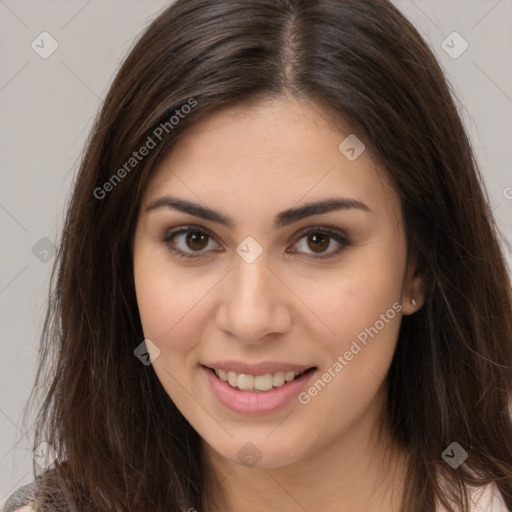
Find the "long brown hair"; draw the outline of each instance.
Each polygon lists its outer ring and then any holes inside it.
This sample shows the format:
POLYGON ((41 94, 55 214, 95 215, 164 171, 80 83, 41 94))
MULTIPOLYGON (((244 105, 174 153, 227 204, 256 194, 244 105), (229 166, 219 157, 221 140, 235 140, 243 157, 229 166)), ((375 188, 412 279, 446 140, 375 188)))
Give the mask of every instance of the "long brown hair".
POLYGON ((508 506, 512 509, 512 302, 510 280, 476 162, 449 88, 436 59, 417 31, 388 0, 179 0, 162 12, 146 29, 122 65, 108 93, 88 141, 71 198, 52 279, 49 308, 43 335, 33 400, 43 392, 33 447, 47 441, 59 455, 53 468, 37 474, 39 509, 68 510, 87 511, 167 511, 198 507, 208 492, 206 467, 200 452, 200 438, 166 394, 151 367, 143 365, 133 354, 143 337, 134 289, 131 244, 141 196, 155 166, 194 121, 223 106, 287 94, 324 106, 336 117, 347 123, 387 170, 401 199, 409 249, 418 255, 426 286, 426 302, 416 314, 404 318, 389 375, 387 417, 393 436, 408 447, 410 454, 402 511, 433 512, 437 501, 467 510, 466 486, 496 482, 508 506), (465 463, 455 470, 443 461, 441 454, 454 440, 469 453, 465 463), (133 153, 150 141, 155 143, 145 157, 131 161, 133 153))

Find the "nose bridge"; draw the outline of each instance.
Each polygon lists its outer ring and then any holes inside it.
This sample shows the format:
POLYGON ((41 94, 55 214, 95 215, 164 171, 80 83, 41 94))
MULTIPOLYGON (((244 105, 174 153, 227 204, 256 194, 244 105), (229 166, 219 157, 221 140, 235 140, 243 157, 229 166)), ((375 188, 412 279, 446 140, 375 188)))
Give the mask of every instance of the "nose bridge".
POLYGON ((271 332, 284 332, 289 328, 291 319, 286 298, 283 292, 279 287, 275 277, 268 267, 269 263, 264 253, 263 254, 255 260, 249 263, 242 258, 237 256, 232 271, 228 274, 229 284, 224 289, 222 300, 222 314, 220 320, 220 327, 224 330, 229 332, 241 341, 250 342, 257 341, 262 337, 271 332))
POLYGON ((234 297, 238 303, 250 306, 261 307, 266 302, 272 301, 271 293, 272 285, 270 282, 272 275, 267 267, 268 263, 264 256, 260 256, 257 260, 250 263, 245 262, 241 257, 236 263, 233 274, 233 288, 234 297))

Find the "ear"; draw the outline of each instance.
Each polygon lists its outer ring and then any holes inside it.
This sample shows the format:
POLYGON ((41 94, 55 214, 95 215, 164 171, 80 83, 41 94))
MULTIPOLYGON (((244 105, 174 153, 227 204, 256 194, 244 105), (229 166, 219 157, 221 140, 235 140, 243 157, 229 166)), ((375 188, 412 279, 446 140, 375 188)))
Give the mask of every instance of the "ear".
POLYGON ((417 256, 411 255, 407 264, 403 289, 402 302, 402 310, 404 315, 410 315, 415 313, 423 306, 425 299, 425 282, 423 272, 422 274, 417 256))

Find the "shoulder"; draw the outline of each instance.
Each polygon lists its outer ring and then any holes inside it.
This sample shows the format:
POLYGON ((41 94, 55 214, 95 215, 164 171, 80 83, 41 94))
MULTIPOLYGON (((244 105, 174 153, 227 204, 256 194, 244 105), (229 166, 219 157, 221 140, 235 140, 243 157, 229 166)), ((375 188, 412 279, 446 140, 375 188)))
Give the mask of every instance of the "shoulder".
MULTIPOLYGON (((470 504, 469 512, 510 512, 505 503, 503 497, 494 483, 491 483, 484 486, 478 487, 468 487, 470 504)), ((446 508, 439 506, 436 510, 436 512, 446 512, 446 508)))
POLYGON ((470 512, 509 512, 501 494, 495 484, 491 483, 479 488, 471 488, 471 499, 473 507, 470 512))
POLYGON ((32 503, 34 499, 34 486, 33 482, 26 485, 17 489, 14 493, 10 495, 5 504, 1 512, 33 512, 34 510, 32 503))

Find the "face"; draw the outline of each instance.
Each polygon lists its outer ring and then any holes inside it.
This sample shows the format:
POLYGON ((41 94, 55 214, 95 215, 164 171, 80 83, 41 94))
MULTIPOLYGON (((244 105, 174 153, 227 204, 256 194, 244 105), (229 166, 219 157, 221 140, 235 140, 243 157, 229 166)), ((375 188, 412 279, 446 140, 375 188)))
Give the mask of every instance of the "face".
POLYGON ((233 107, 215 112, 190 128, 156 169, 142 200, 134 240, 134 270, 137 299, 145 337, 149 339, 154 371, 170 398, 215 454, 236 463, 264 467, 283 467, 317 453, 375 421, 385 404, 385 380, 396 345, 401 316, 412 312, 411 300, 415 279, 407 260, 407 248, 398 197, 383 172, 365 150, 355 159, 348 143, 338 148, 348 135, 329 122, 329 115, 318 106, 295 100, 266 101, 250 108, 233 107))

